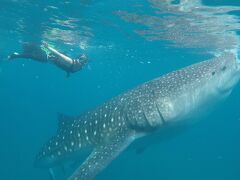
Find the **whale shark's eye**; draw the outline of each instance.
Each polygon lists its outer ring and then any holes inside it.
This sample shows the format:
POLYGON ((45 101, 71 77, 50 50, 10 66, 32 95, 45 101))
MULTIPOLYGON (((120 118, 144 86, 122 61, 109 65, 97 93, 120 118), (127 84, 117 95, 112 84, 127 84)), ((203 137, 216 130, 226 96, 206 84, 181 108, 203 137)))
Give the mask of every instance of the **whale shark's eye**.
POLYGON ((223 66, 221 70, 221 71, 225 71, 227 67, 225 66, 223 66))
POLYGON ((215 71, 213 71, 212 74, 213 77, 215 75, 215 71))

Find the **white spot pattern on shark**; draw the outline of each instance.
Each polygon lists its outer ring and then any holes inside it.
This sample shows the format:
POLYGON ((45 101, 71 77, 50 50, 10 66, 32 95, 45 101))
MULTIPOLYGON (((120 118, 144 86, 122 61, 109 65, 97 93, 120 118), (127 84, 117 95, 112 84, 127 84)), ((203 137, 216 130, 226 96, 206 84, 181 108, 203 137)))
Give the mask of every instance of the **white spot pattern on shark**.
POLYGON ((163 129, 173 124, 183 123, 190 117, 201 109, 203 109, 210 104, 214 104, 229 95, 232 89, 239 80, 240 75, 239 66, 234 55, 229 52, 217 58, 198 63, 170 73, 149 82, 143 84, 123 94, 116 97, 93 110, 85 113, 77 117, 72 118, 62 115, 59 118, 59 126, 56 134, 44 147, 37 157, 37 162, 40 164, 45 162, 50 167, 58 164, 58 160, 65 158, 74 153, 78 152, 87 147, 93 147, 92 152, 84 162, 74 173, 69 179, 71 180, 75 179, 80 180, 91 179, 103 169, 123 150, 136 138, 143 135, 163 129))

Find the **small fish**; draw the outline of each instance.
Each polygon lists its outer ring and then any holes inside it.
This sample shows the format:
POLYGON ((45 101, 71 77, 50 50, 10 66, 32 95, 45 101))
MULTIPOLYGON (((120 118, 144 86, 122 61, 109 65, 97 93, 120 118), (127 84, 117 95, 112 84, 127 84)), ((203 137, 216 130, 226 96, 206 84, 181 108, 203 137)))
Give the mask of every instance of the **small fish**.
MULTIPOLYGON (((63 115, 59 118, 59 126, 56 135, 49 140, 37 156, 36 165, 41 166, 53 167, 58 165, 60 161, 65 161, 72 157, 77 158, 80 152, 87 148, 91 151, 90 155, 85 160, 68 179, 71 180, 85 180, 92 179, 99 173, 126 148, 136 139, 154 133, 160 133, 166 131, 174 133, 175 129, 191 125, 194 122, 203 114, 208 113, 213 106, 229 96, 234 86, 239 82, 240 76, 240 67, 239 62, 235 55, 229 51, 220 56, 206 61, 201 62, 167 74, 139 86, 114 98, 100 106, 77 117, 67 117, 63 115)), ((160 135, 164 137, 164 132, 160 135)))

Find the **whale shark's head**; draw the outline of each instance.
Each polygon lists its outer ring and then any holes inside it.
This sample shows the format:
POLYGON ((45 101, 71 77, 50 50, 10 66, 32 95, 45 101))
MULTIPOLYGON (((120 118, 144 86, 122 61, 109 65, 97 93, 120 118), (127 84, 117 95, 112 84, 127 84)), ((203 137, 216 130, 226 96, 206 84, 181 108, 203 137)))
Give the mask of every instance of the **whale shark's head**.
POLYGON ((212 72, 212 76, 216 76, 213 78, 216 78, 216 83, 217 91, 219 91, 221 93, 226 93, 226 94, 230 93, 233 87, 239 82, 240 76, 240 63, 237 58, 233 53, 228 53, 220 57, 219 58, 219 63, 217 63, 217 64, 214 71, 212 72))

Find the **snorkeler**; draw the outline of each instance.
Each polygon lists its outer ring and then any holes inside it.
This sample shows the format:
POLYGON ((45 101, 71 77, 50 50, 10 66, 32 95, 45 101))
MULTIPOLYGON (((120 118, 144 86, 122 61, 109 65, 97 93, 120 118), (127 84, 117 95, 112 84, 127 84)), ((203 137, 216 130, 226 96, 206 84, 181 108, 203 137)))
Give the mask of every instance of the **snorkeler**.
POLYGON ((51 47, 46 43, 44 42, 43 44, 39 46, 39 45, 32 43, 24 43, 23 46, 23 51, 22 53, 18 53, 16 52, 7 57, 10 60, 12 60, 20 58, 32 59, 43 63, 52 63, 56 65, 58 67, 67 72, 67 76, 71 75, 70 74, 70 73, 74 73, 82 69, 85 64, 87 63, 88 59, 86 55, 84 54, 80 55, 79 58, 73 59, 61 53, 52 47, 51 47))

